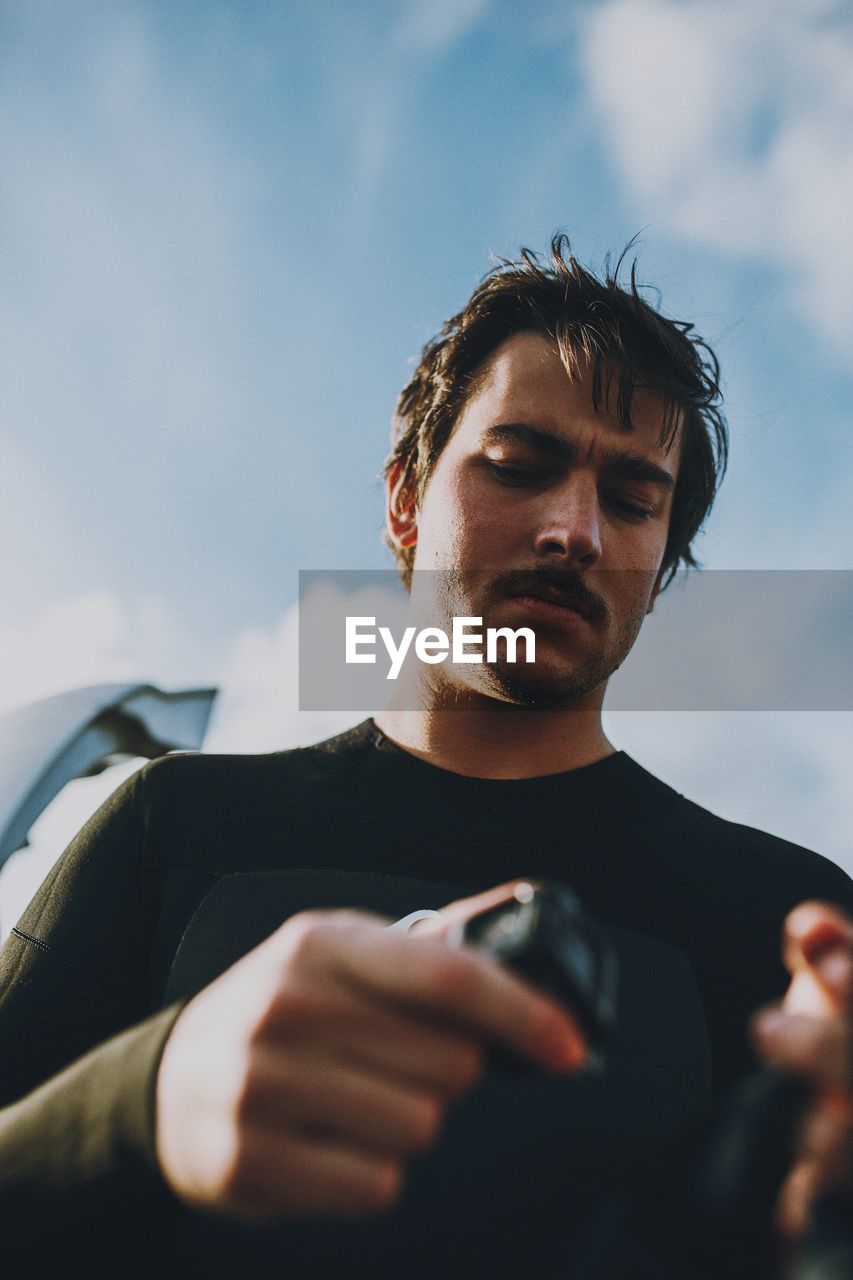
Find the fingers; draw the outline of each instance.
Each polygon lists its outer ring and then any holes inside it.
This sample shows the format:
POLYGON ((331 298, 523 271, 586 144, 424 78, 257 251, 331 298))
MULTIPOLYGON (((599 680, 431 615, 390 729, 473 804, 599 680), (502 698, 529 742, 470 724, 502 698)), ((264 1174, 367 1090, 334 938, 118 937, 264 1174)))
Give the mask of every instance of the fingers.
POLYGON ((850 1177, 853 1131, 853 922, 843 912, 827 903, 811 901, 800 904, 786 919, 783 940, 784 959, 793 977, 783 1003, 761 1012, 753 1022, 753 1033, 762 1057, 774 1067, 806 1077, 815 1084, 814 1100, 807 1111, 799 1131, 796 1159, 776 1201, 776 1225, 783 1235, 800 1238, 808 1230, 813 1204, 827 1189, 853 1191, 850 1177))
POLYGON ((349 1054, 355 1061, 414 1086, 432 1090, 449 1099, 458 1097, 473 1085, 480 1076, 483 1068, 483 1050, 475 1040, 447 1029, 418 1022, 415 1018, 405 1018, 378 1010, 369 1012, 346 1037, 332 1033, 328 1041, 330 1049, 349 1054))
POLYGON ((798 1139, 796 1160, 779 1193, 775 1214, 776 1224, 782 1235, 800 1238, 809 1228, 812 1207, 818 1196, 828 1191, 853 1190, 853 1128, 819 1107, 814 1107, 810 1111, 801 1129, 798 1139))
POLYGON ((786 1001, 786 1007, 790 1012, 817 1013, 841 1010, 853 1011, 853 923, 844 912, 830 904, 814 901, 803 902, 789 914, 785 922, 783 940, 784 959, 793 979, 786 1001))
POLYGON ((436 1094, 402 1084, 399 1080, 363 1070, 349 1063, 306 1052, 286 1056, 271 1051, 255 1056, 251 1076, 240 1102, 242 1124, 278 1127, 288 1133, 302 1137, 335 1142, 373 1155, 410 1156, 431 1146, 438 1136, 446 1104, 436 1094))
POLYGON ((482 1070, 483 1052, 476 1040, 449 1027, 430 1024, 400 1010, 385 1008, 352 991, 301 992, 290 989, 280 992, 269 1012, 269 1026, 260 1028, 258 1039, 291 1051, 302 1048, 313 1051, 323 1051, 341 1060, 347 1059, 417 1087, 429 1089, 448 1098, 457 1097, 474 1083, 482 1070))
POLYGON ((853 1029, 847 1017, 814 1017, 788 1012, 782 1007, 776 1006, 759 1014, 753 1023, 753 1032, 762 1056, 775 1067, 811 1078, 817 1085, 829 1088, 853 1089, 853 1029))
POLYGON ((823 1170, 827 1184, 853 1180, 853 1128, 831 1112, 816 1107, 811 1109, 801 1129, 798 1142, 798 1162, 814 1162, 823 1170))
POLYGON ((437 916, 417 922, 413 927, 412 932, 416 931, 422 935, 426 934, 447 939, 457 927, 475 916, 514 899, 517 888, 533 883, 523 879, 516 879, 504 883, 489 890, 456 901, 442 908, 437 916))
POLYGON ((495 1040, 542 1067, 557 1072, 578 1069, 586 1059, 586 1047, 579 1029, 563 1008, 487 956, 471 948, 449 949, 441 940, 419 935, 396 935, 367 916, 345 911, 313 915, 301 925, 301 936, 290 940, 288 963, 304 973, 316 975, 318 969, 334 977, 341 986, 367 998, 443 1020, 473 1035, 495 1040))
POLYGON ((791 1238, 801 1238, 809 1227, 811 1206, 821 1190, 821 1171, 819 1162, 815 1160, 799 1162, 785 1180, 778 1196, 775 1209, 775 1221, 777 1229, 782 1235, 791 1238))
POLYGON ((281 1135, 264 1124, 245 1134, 238 1154, 221 1189, 221 1197, 228 1202, 229 1211, 250 1219, 259 1218, 301 1216, 359 1217, 391 1208, 399 1196, 403 1181, 403 1165, 399 1159, 354 1149, 336 1141, 325 1141, 292 1134, 281 1135))

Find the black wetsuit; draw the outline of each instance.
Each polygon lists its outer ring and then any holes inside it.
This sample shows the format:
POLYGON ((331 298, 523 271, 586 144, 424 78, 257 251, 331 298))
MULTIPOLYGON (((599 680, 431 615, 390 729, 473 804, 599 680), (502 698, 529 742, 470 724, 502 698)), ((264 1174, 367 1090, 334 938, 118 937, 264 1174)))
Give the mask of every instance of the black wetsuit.
POLYGON ((523 1276, 665 1276, 674 1226, 670 1174, 716 1098, 752 1064, 745 1028, 750 1012, 783 992, 788 979, 779 959, 779 930, 786 912, 803 898, 824 897, 853 910, 853 884, 839 868, 818 855, 758 831, 724 821, 683 798, 623 753, 569 773, 511 781, 479 780, 442 771, 399 749, 369 722, 316 748, 258 756, 174 756, 153 762, 122 786, 83 829, 49 876, 4 948, 0 978, 0 1194, 2 1255, 36 1270, 87 1262, 106 1273, 190 1274, 231 1263, 278 1275, 508 1274, 517 1266, 523 1276), (260 1230, 189 1212, 173 1199, 158 1177, 153 1147, 153 1087, 162 1046, 183 1002, 295 912, 309 907, 359 906, 397 917, 521 875, 566 880, 609 932, 621 958, 620 1022, 606 1073, 581 1080, 491 1075, 451 1113, 438 1148, 412 1162, 402 1203, 389 1216, 363 1223, 304 1223, 260 1230))

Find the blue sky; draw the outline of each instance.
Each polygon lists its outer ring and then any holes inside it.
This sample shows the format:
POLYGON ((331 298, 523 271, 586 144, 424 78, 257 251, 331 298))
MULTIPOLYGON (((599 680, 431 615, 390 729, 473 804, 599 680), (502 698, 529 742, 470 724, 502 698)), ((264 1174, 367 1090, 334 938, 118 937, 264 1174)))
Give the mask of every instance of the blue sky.
MULTIPOLYGON (((171 685, 217 681, 225 691, 212 746, 270 749, 326 729, 295 714, 289 671, 298 569, 385 567, 378 477, 395 400, 412 358, 498 255, 544 246, 559 227, 593 266, 639 232, 640 276, 662 289, 664 311, 693 321, 721 355, 733 441, 730 474, 699 554, 714 568, 852 569, 853 256, 849 248, 853 179, 853 14, 831 0, 546 0, 524 7, 509 0, 279 0, 124 0, 6 0, 0 12, 0 297, 3 406, 0 422, 0 707, 79 682, 138 676, 171 685)), ((613 737, 704 802, 853 862, 843 765, 853 747, 850 715, 619 718, 613 737)))

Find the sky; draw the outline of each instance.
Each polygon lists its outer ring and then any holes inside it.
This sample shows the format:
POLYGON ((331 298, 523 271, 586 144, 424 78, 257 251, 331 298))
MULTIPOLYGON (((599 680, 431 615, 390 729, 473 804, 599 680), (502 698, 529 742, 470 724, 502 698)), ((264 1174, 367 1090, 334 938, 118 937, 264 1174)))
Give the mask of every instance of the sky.
MULTIPOLYGON (((0 709, 79 684, 138 678, 172 688, 216 684, 221 691, 205 750, 272 750, 318 739, 361 717, 297 711, 295 607, 299 570, 390 568, 382 542, 381 470, 395 398, 421 348, 497 257, 545 247, 555 229, 568 232, 577 255, 594 267, 636 235, 640 278, 659 289, 664 312, 691 320, 720 356, 732 442, 730 471, 697 553, 708 569, 853 570, 850 405, 853 401, 853 10, 836 0, 541 0, 524 8, 511 0, 167 0, 4 0, 0 10, 0 386, 0 709)), ((818 849, 853 871, 853 808, 848 783, 853 713, 610 713, 610 738, 687 794, 716 811, 818 849)), ((0 878, 0 921, 15 913, 73 828, 120 776, 74 784, 0 878)))

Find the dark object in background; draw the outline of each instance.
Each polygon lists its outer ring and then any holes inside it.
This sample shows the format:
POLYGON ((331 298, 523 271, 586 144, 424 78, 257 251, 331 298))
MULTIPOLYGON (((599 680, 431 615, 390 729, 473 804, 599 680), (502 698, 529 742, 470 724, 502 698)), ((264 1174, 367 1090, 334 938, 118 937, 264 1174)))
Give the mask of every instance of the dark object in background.
MULTIPOLYGON (((573 1015, 589 1045, 588 1069, 599 1070, 604 1066, 606 1043, 616 1020, 617 960, 611 945, 601 928, 584 912, 576 895, 567 886, 551 882, 540 886, 524 883, 516 886, 515 897, 466 921, 452 941, 464 942, 484 950, 563 1003, 573 1015)), ((508 1053, 503 1053, 494 1059, 510 1066, 508 1053)), ((512 1058, 512 1065, 518 1070, 518 1062, 512 1058)))
MULTIPOLYGON (((795 1156, 798 1125, 814 1091, 811 1082, 764 1066, 739 1084, 702 1154, 692 1180, 691 1197, 707 1231, 741 1246, 772 1238, 774 1205, 795 1156)), ((849 1202, 826 1194, 816 1200, 806 1238, 786 1251, 778 1248, 779 1274, 785 1280, 853 1280, 853 1216, 849 1202)))
POLYGON ((797 1123, 813 1091, 810 1082, 764 1067, 743 1080, 729 1098, 694 1173, 692 1192, 703 1213, 729 1230, 746 1232, 771 1219, 777 1197, 794 1158, 797 1123))

